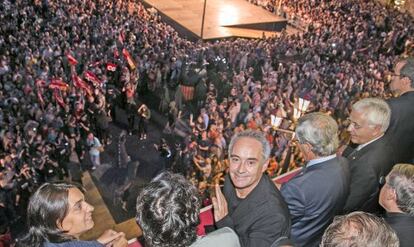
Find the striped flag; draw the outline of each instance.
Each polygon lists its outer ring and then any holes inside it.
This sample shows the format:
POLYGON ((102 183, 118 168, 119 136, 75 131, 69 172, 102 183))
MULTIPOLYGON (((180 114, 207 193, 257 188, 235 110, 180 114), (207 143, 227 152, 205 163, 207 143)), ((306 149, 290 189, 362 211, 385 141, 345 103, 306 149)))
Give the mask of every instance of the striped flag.
POLYGON ((50 85, 49 83, 49 88, 52 89, 65 90, 65 91, 69 89, 69 85, 61 80, 62 79, 52 79, 50 85))
POLYGON ((185 101, 189 101, 193 100, 194 96, 194 88, 195 87, 191 86, 180 85, 180 89, 182 93, 183 97, 183 98, 185 101))
POLYGON ((136 67, 134 62, 130 54, 126 48, 123 48, 122 53, 124 57, 127 61, 131 69, 134 70, 136 67))

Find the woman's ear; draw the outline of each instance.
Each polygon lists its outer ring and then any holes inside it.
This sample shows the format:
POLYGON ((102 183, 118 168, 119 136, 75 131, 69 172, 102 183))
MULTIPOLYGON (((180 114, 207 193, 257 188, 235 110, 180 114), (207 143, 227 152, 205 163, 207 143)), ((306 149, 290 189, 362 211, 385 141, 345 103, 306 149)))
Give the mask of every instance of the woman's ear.
POLYGON ((62 223, 62 221, 58 219, 56 221, 56 225, 58 229, 64 231, 62 223))

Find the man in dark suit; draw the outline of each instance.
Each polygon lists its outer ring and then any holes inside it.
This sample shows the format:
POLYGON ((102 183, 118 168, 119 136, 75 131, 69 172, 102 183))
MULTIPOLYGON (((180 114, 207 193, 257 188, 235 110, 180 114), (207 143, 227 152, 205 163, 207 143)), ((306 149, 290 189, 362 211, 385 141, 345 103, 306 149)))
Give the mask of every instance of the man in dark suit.
POLYGON ((406 163, 414 163, 414 85, 414 58, 408 58, 397 63, 394 69, 395 72, 392 76, 392 80, 390 84, 390 89, 397 97, 389 99, 387 102, 391 109, 391 118, 390 125, 386 133, 392 142, 393 145, 399 148, 395 150, 397 156, 396 161, 406 163))
POLYGON ((354 104, 349 118, 350 124, 348 128, 353 143, 358 145, 355 149, 347 148, 343 154, 350 161, 351 177, 350 192, 344 208, 344 212, 363 211, 373 213, 379 213, 381 209, 378 203, 378 198, 380 189, 384 182, 385 177, 391 169, 394 164, 394 153, 393 148, 385 137, 384 134, 389 125, 391 111, 387 103, 383 99, 367 98, 359 101, 354 104))
POLYGON ((396 164, 387 176, 385 185, 382 188, 380 193, 379 202, 381 205, 387 212, 385 216, 385 220, 394 230, 397 234, 400 243, 400 247, 408 247, 413 245, 414 241, 414 167, 412 164, 396 164))
POLYGON ((291 214, 292 224, 291 237, 296 246, 318 246, 321 238, 324 231, 332 221, 335 215, 340 213, 348 195, 350 174, 349 173, 348 161, 345 158, 336 156, 336 151, 338 147, 338 126, 333 118, 322 113, 311 113, 300 118, 295 132, 298 142, 298 146, 304 157, 308 162, 301 172, 282 186, 281 192, 287 203, 291 214))
POLYGON ((229 146, 229 176, 227 176, 224 186, 224 195, 216 184, 215 197, 213 197, 214 215, 217 228, 229 227, 235 230, 239 237, 240 241, 242 247, 269 247, 281 237, 289 237, 291 223, 288 208, 281 194, 272 181, 267 175, 263 174, 266 170, 268 165, 270 152, 270 145, 262 132, 256 131, 248 130, 236 134, 232 139, 229 146))

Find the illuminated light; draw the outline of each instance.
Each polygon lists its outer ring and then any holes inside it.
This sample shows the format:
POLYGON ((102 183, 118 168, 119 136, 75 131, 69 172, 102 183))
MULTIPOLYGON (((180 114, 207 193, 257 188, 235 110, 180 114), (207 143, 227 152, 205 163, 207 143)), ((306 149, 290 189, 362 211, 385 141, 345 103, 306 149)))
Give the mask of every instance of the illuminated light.
POLYGON ((239 19, 239 9, 231 5, 224 5, 220 8, 218 17, 219 19, 219 25, 221 26, 232 25, 237 23, 239 19))
POLYGON ((272 114, 271 117, 271 124, 273 128, 277 128, 281 125, 282 121, 282 118, 280 117, 278 117, 272 114))
POLYGON ((310 104, 310 101, 302 98, 299 98, 294 105, 294 112, 293 116, 294 120, 296 120, 300 118, 306 111, 308 108, 310 104))
POLYGON ((404 6, 406 1, 404 0, 394 0, 394 4, 395 8, 400 9, 402 9, 404 6))

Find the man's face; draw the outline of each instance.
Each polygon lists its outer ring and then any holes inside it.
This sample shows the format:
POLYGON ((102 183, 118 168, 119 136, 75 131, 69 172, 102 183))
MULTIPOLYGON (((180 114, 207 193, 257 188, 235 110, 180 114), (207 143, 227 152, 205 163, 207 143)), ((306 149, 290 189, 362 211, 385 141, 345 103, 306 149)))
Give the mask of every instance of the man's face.
POLYGON ((350 133, 352 142, 356 144, 364 144, 374 139, 380 135, 381 134, 380 127, 375 125, 370 125, 368 121, 364 115, 364 111, 357 111, 353 110, 350 115, 349 120, 350 120, 350 124, 346 130, 350 133))
POLYGON ((403 61, 398 63, 397 64, 394 69, 394 74, 392 75, 392 79, 390 84, 389 86, 391 91, 394 95, 398 95, 402 93, 405 89, 404 90, 405 83, 408 78, 400 75, 402 74, 400 74, 402 67, 407 63, 403 61))
POLYGON ((263 160, 262 157, 263 148, 260 142, 252 138, 247 137, 243 137, 238 139, 234 145, 232 151, 230 155, 230 164, 229 171, 232 182, 236 189, 237 195, 242 198, 245 198, 256 186, 259 182, 261 178, 263 173, 266 169, 268 164, 268 160, 263 160))
POLYGON ((69 205, 68 212, 66 216, 61 223, 57 222, 59 228, 67 233, 68 235, 76 237, 80 236, 83 233, 89 230, 94 226, 94 222, 92 218, 92 213, 94 209, 92 206, 85 201, 83 193, 79 189, 75 188, 70 188, 68 194, 68 201, 69 205))
POLYGON ((94 138, 93 134, 91 133, 89 133, 87 137, 87 139, 92 141, 94 138))

